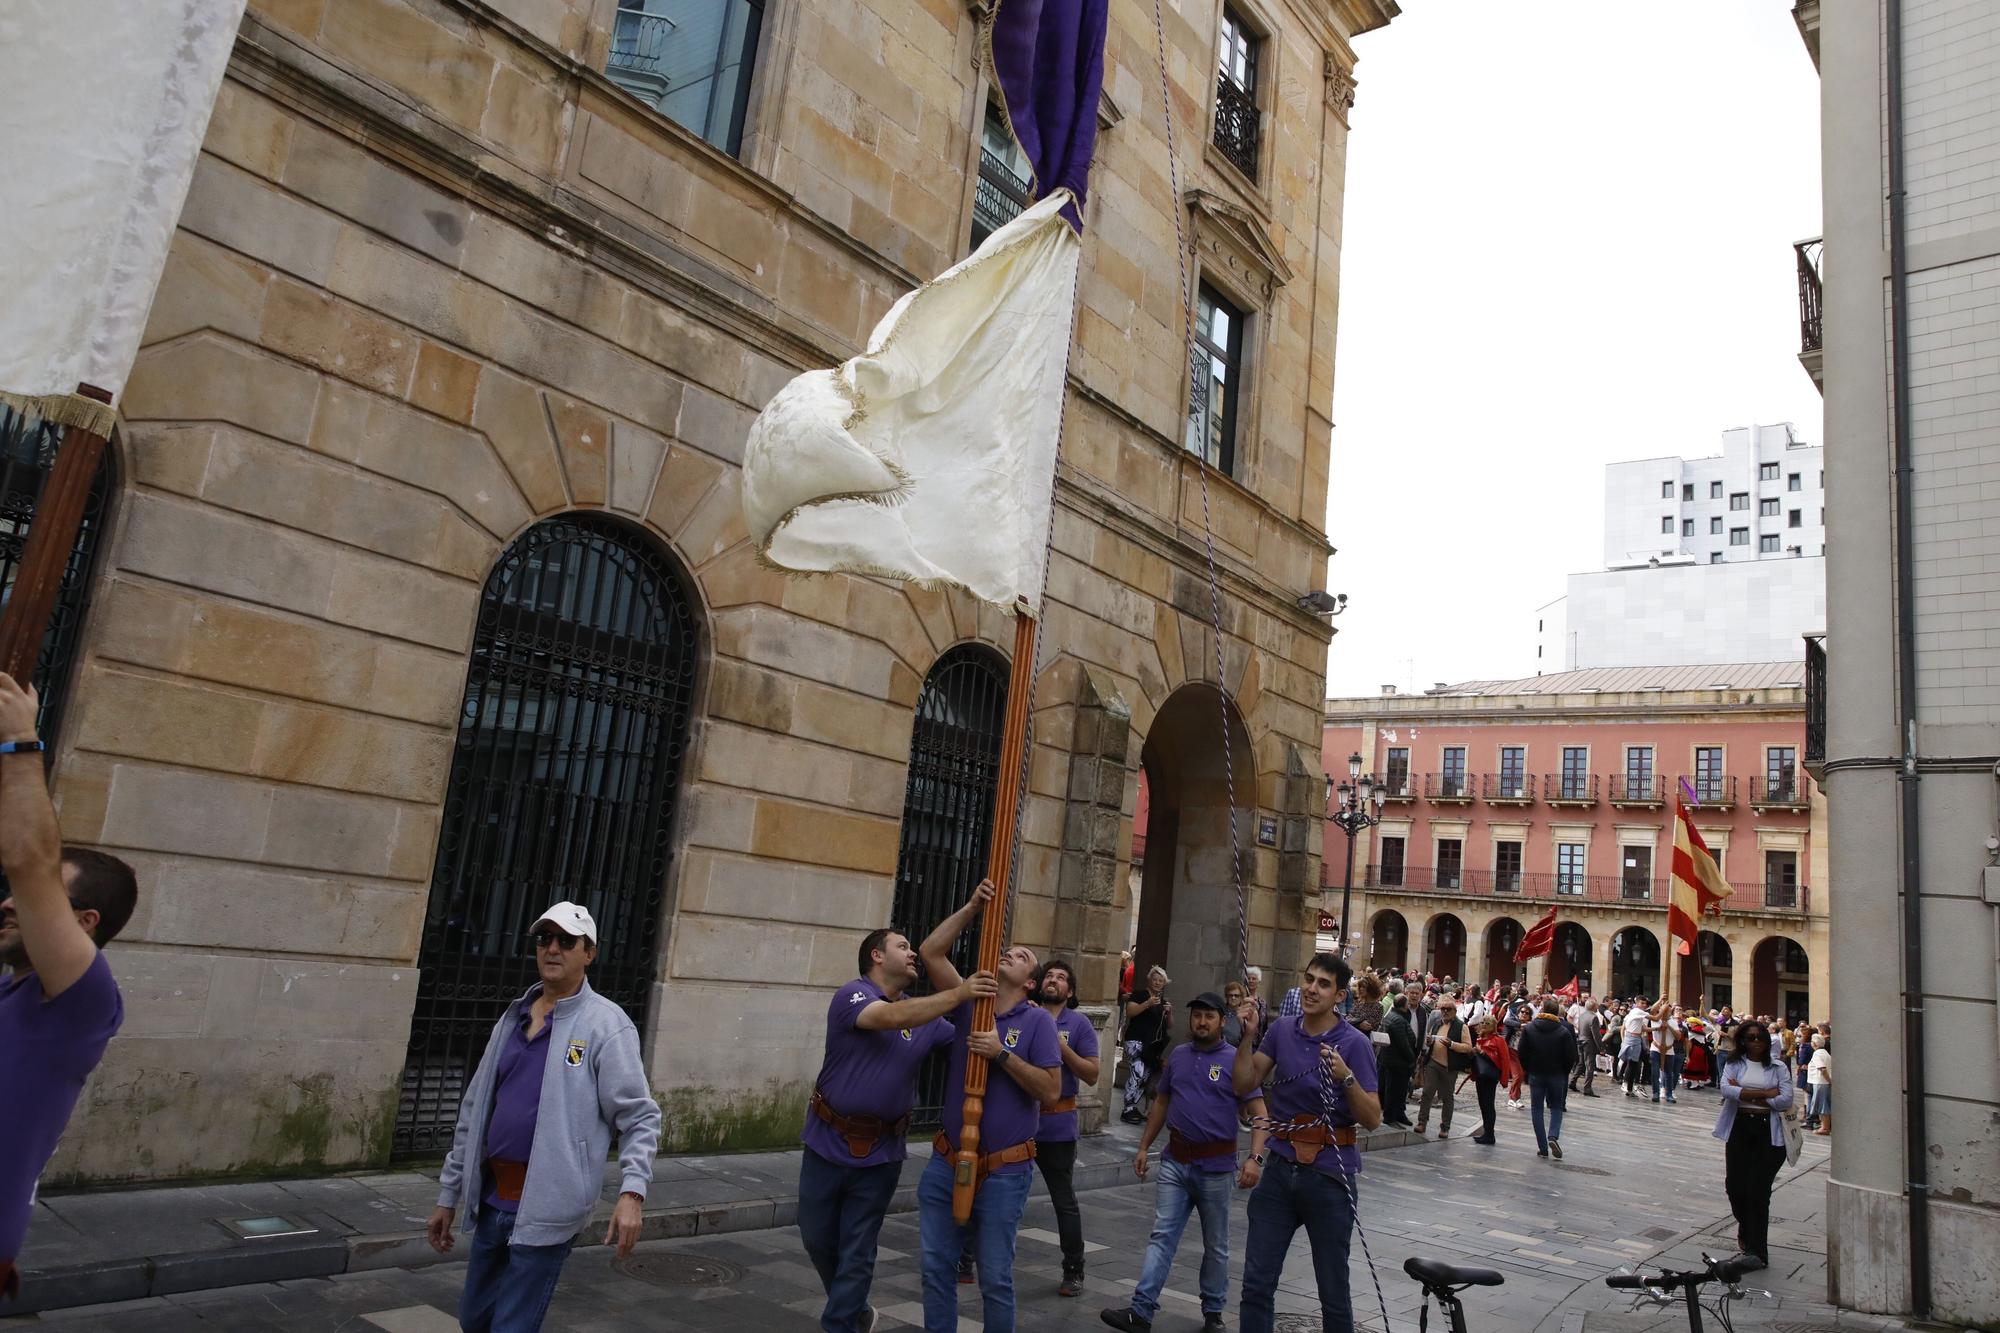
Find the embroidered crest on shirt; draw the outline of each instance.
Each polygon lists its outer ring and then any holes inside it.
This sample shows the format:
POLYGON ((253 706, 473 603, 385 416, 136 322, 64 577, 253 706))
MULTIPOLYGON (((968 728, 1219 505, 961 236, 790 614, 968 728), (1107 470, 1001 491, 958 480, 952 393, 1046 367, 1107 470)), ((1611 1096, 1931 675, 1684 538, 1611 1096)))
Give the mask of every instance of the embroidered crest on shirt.
POLYGON ((900 1035, 903 1040, 912 1042, 913 1038, 912 1030, 908 1027, 900 1029, 900 1035))
POLYGON ((1208 1081, 1212 1083, 1218 1083, 1220 1079, 1221 1069, 1221 1065, 1210 1065, 1207 1070, 1208 1081))
POLYGON ((857 991, 850 996, 850 1003, 861 1003, 866 999, 865 992, 857 991))
POLYGON ((1070 1033, 1066 1028, 1059 1030, 1059 1042, 1066 1047, 1070 1044, 1070 1033))
POLYGON ((1007 1031, 1003 1043, 1005 1047, 1012 1049, 1016 1047, 1022 1030, 1017 1027, 1009 1027, 1007 1031))
POLYGON ((565 1063, 573 1067, 582 1065, 587 1046, 585 1042, 573 1040, 568 1043, 565 1055, 565 1063))

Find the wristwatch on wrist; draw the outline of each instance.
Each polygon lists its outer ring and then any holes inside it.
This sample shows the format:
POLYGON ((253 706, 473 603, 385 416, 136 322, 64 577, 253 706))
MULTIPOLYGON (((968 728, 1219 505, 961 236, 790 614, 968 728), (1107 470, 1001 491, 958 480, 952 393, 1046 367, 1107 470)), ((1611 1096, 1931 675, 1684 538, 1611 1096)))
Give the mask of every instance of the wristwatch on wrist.
POLYGON ((1252 1153, 1249 1160, 1257 1164, 1261 1167, 1266 1161, 1266 1153, 1262 1152, 1252 1153))
POLYGON ((1011 1057, 1011 1052, 1003 1046, 999 1052, 994 1061, 996 1065, 1004 1066, 1011 1057))
POLYGON ((1342 1079, 1342 1088, 1353 1086, 1357 1084, 1358 1080, 1356 1075, 1351 1072, 1342 1079))
POLYGON ((46 751, 46 746, 44 742, 38 739, 21 740, 0 742, 0 755, 23 753, 40 753, 46 751))

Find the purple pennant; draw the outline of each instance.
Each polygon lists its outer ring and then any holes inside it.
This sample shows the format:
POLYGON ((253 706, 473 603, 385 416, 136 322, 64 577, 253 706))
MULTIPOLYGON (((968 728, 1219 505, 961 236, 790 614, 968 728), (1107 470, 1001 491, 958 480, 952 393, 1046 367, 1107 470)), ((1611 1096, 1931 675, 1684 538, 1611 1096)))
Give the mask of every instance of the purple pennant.
POLYGON ((1687 803, 1698 806, 1701 802, 1697 793, 1684 775, 1679 780, 1679 785, 1687 803))
MULTIPOLYGON (((997 0, 991 31, 994 68, 1014 134, 1032 168, 1037 199, 1063 187, 1073 192, 1080 207, 1085 195, 1097 135, 1108 0, 997 0)), ((1078 207, 1065 208, 1064 215, 1080 232, 1082 224, 1078 207)))

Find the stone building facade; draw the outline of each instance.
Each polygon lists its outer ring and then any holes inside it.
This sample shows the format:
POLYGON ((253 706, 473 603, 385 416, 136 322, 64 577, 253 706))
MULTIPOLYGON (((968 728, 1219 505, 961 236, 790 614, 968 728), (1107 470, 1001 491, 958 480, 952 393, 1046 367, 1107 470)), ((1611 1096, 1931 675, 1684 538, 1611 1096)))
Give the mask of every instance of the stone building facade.
MULTIPOLYGON (((112 958, 127 997, 127 1024, 80 1103, 51 1182, 287 1171, 437 1154, 456 1085, 416 1070, 415 1032, 483 1029, 527 974, 520 933, 545 897, 583 897, 607 924, 599 985, 625 976, 673 1150, 793 1139, 821 1050, 824 1004, 870 924, 928 927, 940 886, 911 884, 907 806, 934 789, 911 749, 949 663, 1005 664, 1012 622, 964 597, 848 577, 789 578, 758 565, 741 522, 737 467, 751 417, 790 375, 851 356, 893 299, 963 256, 997 185, 976 11, 961 0, 737 0, 693 8, 599 0, 251 0, 124 406, 101 544, 65 696, 54 772, 66 838, 118 851, 140 869, 142 906, 112 958)), ((1319 717, 1329 625, 1297 602, 1322 581, 1343 182, 1355 36, 1393 17, 1393 0, 1211 0, 1166 9, 1180 194, 1172 194, 1151 14, 1114 4, 1065 425, 1013 938, 1077 957, 1086 999, 1109 998, 1130 907, 1122 870, 1140 768, 1178 821, 1174 934, 1181 970, 1223 972, 1214 831, 1227 824, 1218 717, 1229 719, 1238 805, 1283 829, 1246 859, 1253 960, 1295 966, 1318 898, 1319 717), (1179 318, 1195 287, 1234 318, 1214 365, 1227 368, 1229 410, 1195 438, 1179 318), (1222 429, 1228 470, 1203 489, 1187 442, 1222 429), (1211 635, 1203 516, 1212 519, 1225 634, 1211 635)))
MULTIPOLYGON (((1792 662, 1691 667, 1595 669, 1503 681, 1469 682, 1422 694, 1339 699, 1327 702, 1326 771, 1344 776, 1351 754, 1388 787, 1379 825, 1356 835, 1349 944, 1360 959, 1462 979, 1567 984, 1601 996, 1657 998, 1667 986, 1680 1003, 1819 1022, 1831 1011, 1828 935, 1831 907, 1824 797, 1801 767, 1804 737, 1803 668, 1792 662), (1673 958, 1665 917, 1675 833, 1675 796, 1684 780, 1697 792, 1694 821, 1733 891, 1721 913, 1703 920, 1694 954, 1673 958), (1553 906, 1559 912, 1554 952, 1517 966, 1512 957, 1527 929, 1553 906)), ((1328 826, 1326 908, 1338 916, 1346 867, 1345 835, 1328 826)))

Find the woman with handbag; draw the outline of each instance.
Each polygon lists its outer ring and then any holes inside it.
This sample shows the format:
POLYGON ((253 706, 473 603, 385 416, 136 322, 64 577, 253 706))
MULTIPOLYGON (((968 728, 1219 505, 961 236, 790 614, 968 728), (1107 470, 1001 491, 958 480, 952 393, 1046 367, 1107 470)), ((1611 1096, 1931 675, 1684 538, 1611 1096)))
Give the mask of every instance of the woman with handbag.
POLYGON ((1725 1143, 1725 1188, 1737 1225, 1739 1250, 1768 1264, 1769 1199, 1778 1171, 1795 1150, 1790 1147, 1787 1114, 1795 1101, 1790 1070, 1785 1062, 1774 1057, 1770 1026, 1759 1019, 1742 1023, 1737 1030, 1737 1055, 1722 1068, 1717 1087, 1724 1101, 1713 1135, 1725 1143))

